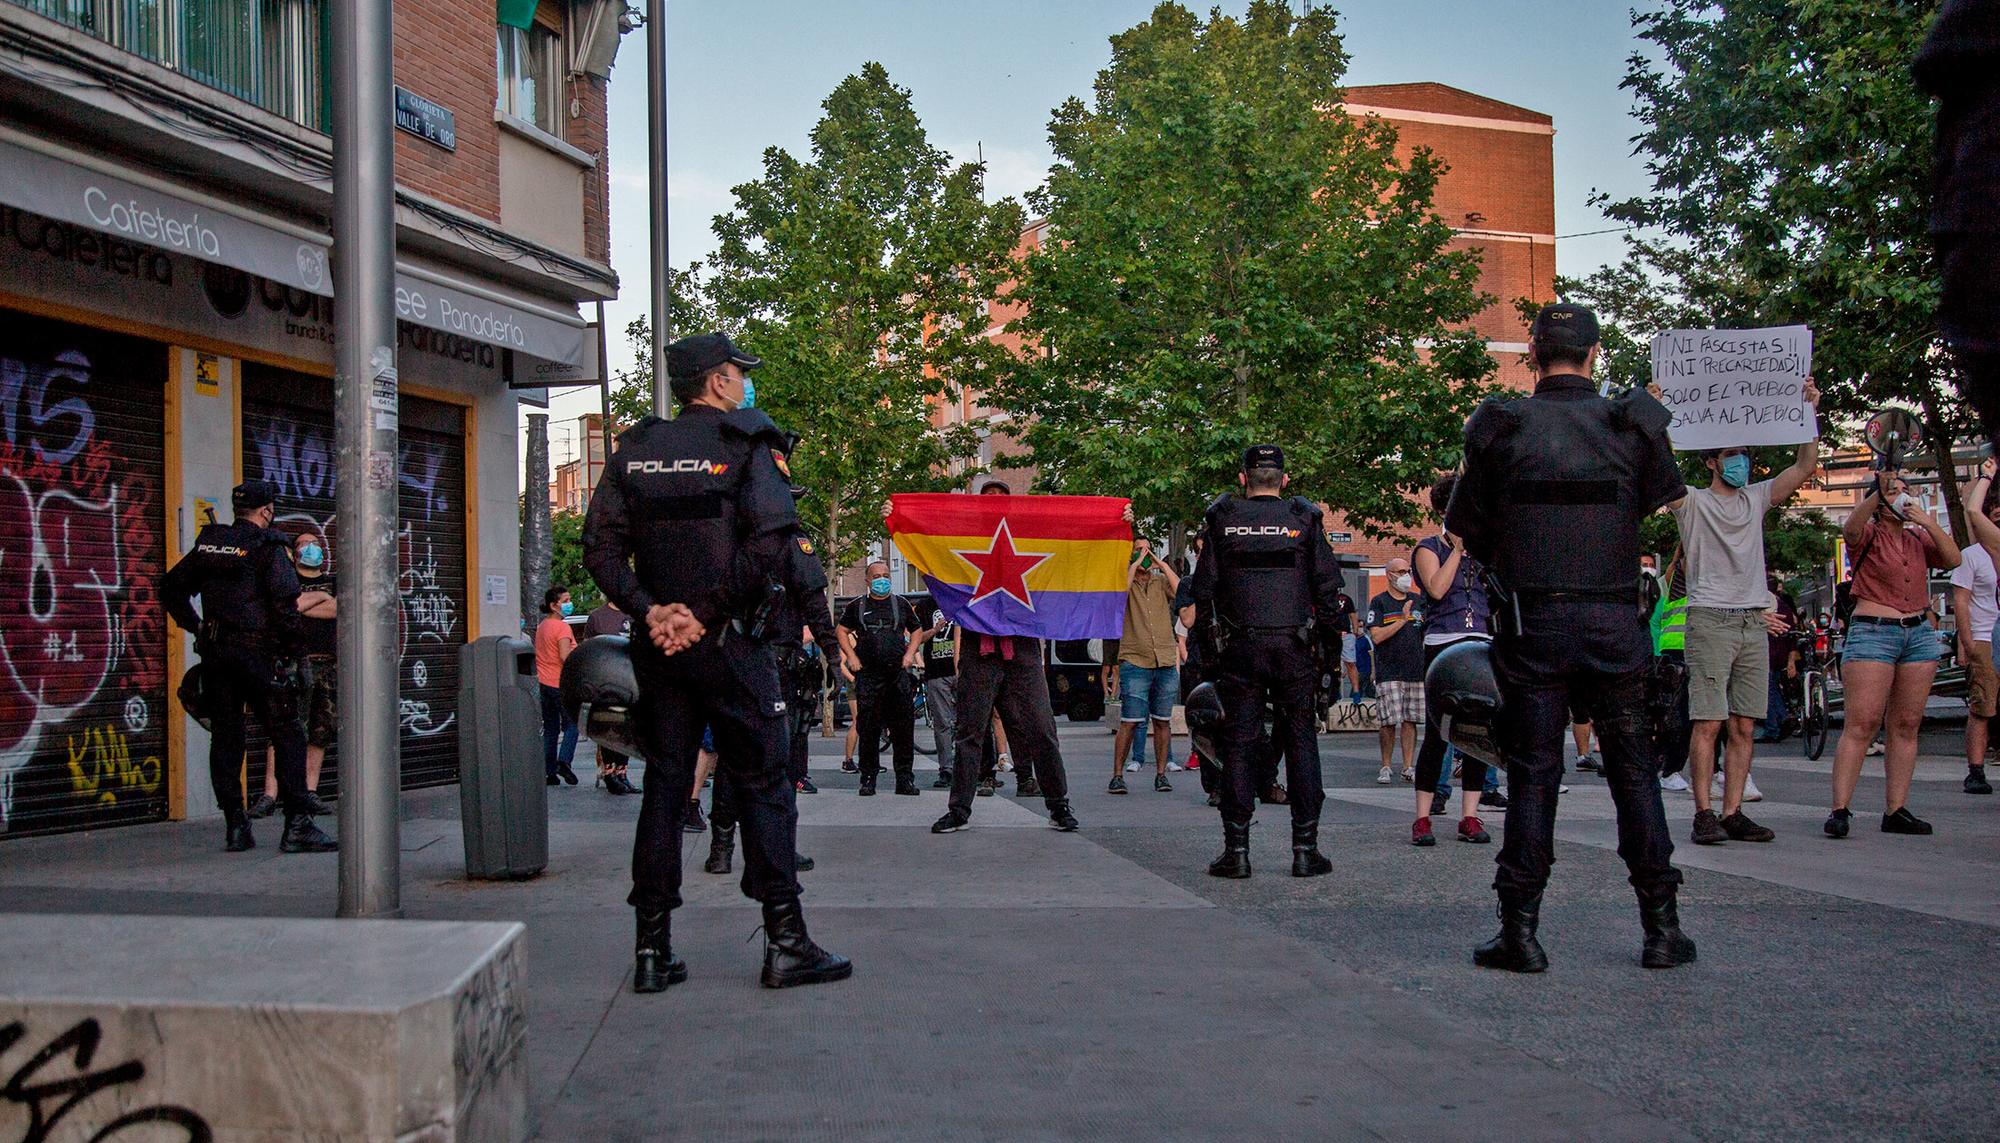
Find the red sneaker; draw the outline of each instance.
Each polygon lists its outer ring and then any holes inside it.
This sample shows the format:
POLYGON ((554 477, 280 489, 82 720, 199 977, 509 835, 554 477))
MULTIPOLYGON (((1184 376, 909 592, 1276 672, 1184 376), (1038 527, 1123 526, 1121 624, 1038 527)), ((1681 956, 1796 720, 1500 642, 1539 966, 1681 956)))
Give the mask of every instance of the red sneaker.
POLYGON ((1415 820, 1411 828, 1411 845, 1422 847, 1434 846, 1436 842, 1428 817, 1422 817, 1415 820))
POLYGON ((1488 844, 1492 839, 1477 816, 1469 816, 1462 819, 1458 826, 1458 837, 1460 841, 1479 844, 1488 844))

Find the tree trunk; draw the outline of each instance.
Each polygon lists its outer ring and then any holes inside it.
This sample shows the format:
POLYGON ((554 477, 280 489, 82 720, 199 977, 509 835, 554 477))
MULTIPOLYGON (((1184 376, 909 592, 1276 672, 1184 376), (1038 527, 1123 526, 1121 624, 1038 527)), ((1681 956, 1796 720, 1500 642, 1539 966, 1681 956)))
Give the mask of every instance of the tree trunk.
POLYGON ((1955 543, 1964 548, 1970 541, 1969 528, 1966 522, 1953 459, 1953 441, 1933 390, 1926 389, 1921 401, 1926 431, 1937 467, 1940 491, 1947 510, 1950 529, 1955 543))

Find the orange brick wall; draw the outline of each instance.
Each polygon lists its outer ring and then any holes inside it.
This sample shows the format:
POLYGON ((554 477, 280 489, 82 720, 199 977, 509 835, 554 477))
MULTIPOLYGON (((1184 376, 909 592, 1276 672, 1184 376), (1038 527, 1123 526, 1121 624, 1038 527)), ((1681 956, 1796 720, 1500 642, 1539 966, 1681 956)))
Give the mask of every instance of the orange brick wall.
MULTIPOLYGON (((394 7, 394 68, 397 83, 452 110, 458 147, 450 152, 401 131, 394 133, 399 185, 497 224, 500 218, 499 129, 492 118, 498 95, 495 56, 496 17, 491 0, 398 0, 394 7)), ((598 158, 597 168, 585 174, 585 241, 588 254, 599 261, 608 261, 608 163, 605 82, 585 76, 569 84, 565 95, 580 103, 580 114, 569 119, 565 141, 598 158)))

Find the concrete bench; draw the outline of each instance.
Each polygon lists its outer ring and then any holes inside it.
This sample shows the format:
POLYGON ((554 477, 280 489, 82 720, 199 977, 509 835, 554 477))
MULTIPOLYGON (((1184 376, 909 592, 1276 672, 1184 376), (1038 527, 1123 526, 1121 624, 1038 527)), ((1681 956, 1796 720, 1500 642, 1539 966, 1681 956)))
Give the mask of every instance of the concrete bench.
POLYGON ((523 927, 510 923, 0 914, 0 1139, 251 1141, 298 1139, 408 1143, 520 1141, 527 1133, 523 927))

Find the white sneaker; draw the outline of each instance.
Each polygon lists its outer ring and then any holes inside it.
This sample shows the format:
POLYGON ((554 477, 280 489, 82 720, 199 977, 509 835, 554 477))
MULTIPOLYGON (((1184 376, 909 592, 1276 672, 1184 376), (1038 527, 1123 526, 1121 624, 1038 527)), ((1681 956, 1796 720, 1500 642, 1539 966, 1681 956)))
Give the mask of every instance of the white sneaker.
POLYGON ((1724 774, 1719 768, 1711 779, 1711 793, 1713 798, 1720 798, 1724 796, 1726 782, 1724 774))
POLYGON ((1414 783, 1414 769, 1410 766, 1406 766, 1401 773, 1402 780, 1407 783, 1414 783))
POLYGON ((1754 775, 1747 775, 1742 800, 1746 802, 1759 802, 1763 800, 1763 796, 1754 781, 1754 775))
POLYGON ((1182 772, 1185 768, 1177 762, 1169 761, 1166 769, 1170 772, 1182 772))
POLYGON ((1559 788, 1558 791, 1559 795, 1565 795, 1570 792, 1570 787, 1566 784, 1559 784, 1559 788))
POLYGON ((1001 772, 1011 772, 1014 768, 1009 754, 1003 752, 998 757, 996 765, 996 771, 1001 772))
POLYGON ((1393 780, 1390 766, 1383 766, 1380 771, 1376 780, 1378 784, 1390 784, 1393 780))
POLYGON ((1142 768, 1139 762, 1128 760, 1124 768, 1126 772, 1137 772, 1142 768))
POLYGON ((1661 788, 1666 791, 1681 792, 1688 792, 1691 787, 1684 775, 1680 771, 1661 779, 1661 788))
POLYGON ((1885 747, 1884 743, 1878 740, 1870 743, 1866 751, 1866 756, 1881 756, 1885 754, 1885 747))

